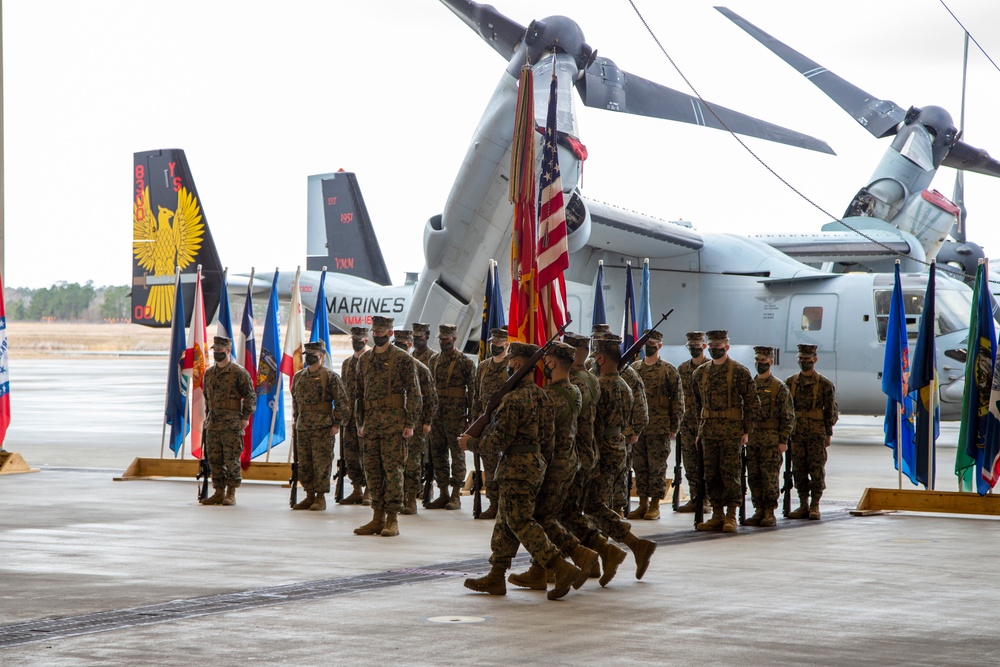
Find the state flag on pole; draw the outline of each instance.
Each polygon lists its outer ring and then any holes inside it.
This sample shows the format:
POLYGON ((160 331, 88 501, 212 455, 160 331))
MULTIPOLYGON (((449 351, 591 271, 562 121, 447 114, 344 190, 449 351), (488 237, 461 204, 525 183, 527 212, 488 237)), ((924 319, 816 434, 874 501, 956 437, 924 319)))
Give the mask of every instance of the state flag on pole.
POLYGON ((956 453, 955 474, 959 479, 959 491, 973 492, 973 473, 976 472, 976 490, 983 494, 990 487, 982 478, 983 456, 988 430, 991 391, 994 383, 994 367, 996 359, 996 336, 988 278, 988 265, 981 260, 977 269, 969 327, 970 342, 965 364, 965 380, 963 392, 962 416, 956 453))
POLYGON ((569 320, 564 272, 569 268, 569 259, 564 200, 559 162, 557 120, 557 97, 558 83, 553 52, 553 68, 543 145, 543 149, 539 182, 539 229, 537 243, 537 266, 538 276, 536 287, 539 293, 539 307, 540 331, 538 343, 548 340, 569 320))
POLYGON ((193 307, 187 345, 185 352, 183 366, 185 374, 188 378, 188 397, 190 408, 191 440, 191 452, 193 457, 201 459, 202 436, 206 414, 204 394, 204 375, 207 368, 208 351, 206 321, 200 268, 197 274, 193 307))
POLYGON ((599 260, 594 295, 594 304, 592 318, 592 325, 603 324, 607 324, 605 305, 603 295, 604 288, 603 271, 603 260, 599 260))
POLYGON ((329 331, 329 322, 325 294, 325 280, 327 273, 325 266, 321 274, 319 288, 316 297, 316 301, 309 342, 323 341, 326 351, 324 359, 324 365, 331 370, 334 370, 331 357, 329 331))
POLYGON ((900 278, 900 266, 898 261, 895 266, 895 281, 890 304, 882 378, 882 390, 887 396, 884 426, 885 444, 893 449, 894 466, 909 478, 913 484, 917 484, 914 443, 913 402, 908 390, 910 367, 904 303, 900 278), (898 421, 900 434, 896 434, 898 421), (899 463, 902 457, 902 469, 899 463))
POLYGON ((626 285, 624 307, 623 319, 621 331, 622 343, 622 353, 631 348, 638 336, 636 318, 636 308, 631 270, 631 262, 627 262, 626 267, 626 285))
POLYGON ((938 381, 936 372, 935 327, 936 312, 935 303, 936 264, 932 261, 929 273, 928 283, 924 299, 909 386, 910 395, 913 399, 916 422, 915 430, 916 466, 917 480, 929 490, 934 490, 935 452, 935 443, 939 433, 938 381))
POLYGON ((182 370, 186 347, 184 322, 185 312, 183 293, 179 279, 175 281, 174 298, 174 312, 171 324, 171 345, 168 363, 167 396, 165 415, 165 423, 171 426, 170 432, 169 447, 177 457, 180 453, 190 428, 187 412, 187 398, 188 378, 182 370))
POLYGON ((267 310, 257 370, 256 390, 257 396, 257 406, 253 416, 253 449, 251 455, 254 459, 285 440, 285 423, 283 405, 283 378, 279 371, 278 352, 279 335, 278 324, 278 274, 277 269, 274 274, 267 310))
POLYGON ((11 420, 9 380, 9 368, 8 345, 6 329, 6 321, 2 277, 0 277, 0 447, 3 443, 11 420))
POLYGON ((535 130, 533 100, 533 77, 530 65, 526 64, 521 68, 516 108, 511 160, 509 198, 514 205, 514 215, 511 242, 511 277, 512 283, 509 316, 509 340, 531 343, 537 343, 537 291, 535 287, 536 268, 535 145, 535 130))
POLYGON ((493 260, 491 259, 488 267, 484 293, 481 327, 477 358, 480 362, 491 356, 489 353, 489 339, 491 334, 490 319, 491 311, 494 301, 494 273, 493 260))
MULTIPOLYGON (((650 282, 651 278, 649 266, 649 258, 644 259, 641 278, 637 328, 637 332, 640 336, 652 327, 651 310, 650 282)), ((640 358, 645 358, 645 350, 640 351, 640 358)))
POLYGON ((304 316, 301 302, 300 283, 300 273, 297 269, 293 287, 281 364, 281 372, 290 378, 290 389, 292 379, 296 373, 304 367, 303 361, 304 343, 304 316))
MULTIPOLYGON (((253 285, 253 270, 251 270, 241 321, 241 325, 234 348, 238 351, 238 362, 242 364, 250 375, 253 386, 257 387, 257 372, 256 347, 254 329, 252 295, 253 285)), ((253 429, 251 424, 245 430, 243 436, 243 448, 240 459, 241 469, 246 470, 250 465, 253 447, 253 429)))
POLYGON ((499 275, 499 263, 493 260, 492 264, 493 270, 493 302, 491 306, 490 318, 492 323, 490 327, 506 327, 505 310, 502 298, 502 293, 499 275))
MULTIPOLYGON (((216 335, 228 338, 234 342, 230 304, 228 295, 227 270, 223 274, 223 282, 220 297, 220 303, 218 313, 216 335)), ((231 346, 230 356, 232 360, 240 363, 235 344, 231 346)))

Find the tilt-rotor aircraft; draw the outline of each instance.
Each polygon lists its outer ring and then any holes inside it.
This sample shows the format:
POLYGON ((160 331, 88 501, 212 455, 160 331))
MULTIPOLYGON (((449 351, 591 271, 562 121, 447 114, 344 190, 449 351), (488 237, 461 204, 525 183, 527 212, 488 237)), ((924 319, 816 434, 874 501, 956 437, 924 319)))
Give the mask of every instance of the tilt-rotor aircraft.
MULTIPOLYGON (((555 16, 521 25, 491 6, 463 0, 441 0, 508 63, 479 123, 442 213, 427 220, 424 232, 425 265, 416 286, 407 321, 456 322, 461 344, 477 340, 487 261, 509 256, 513 209, 507 198, 518 72, 525 61, 531 62, 536 82, 548 82, 554 67, 558 82, 559 155, 569 231, 570 267, 566 274, 571 316, 585 330, 590 320, 593 289, 599 261, 603 260, 608 321, 621 321, 627 261, 637 268, 644 257, 650 260, 654 312, 675 310, 664 336, 671 344, 666 355, 677 363, 685 357, 683 332, 693 329, 729 329, 734 357, 750 364, 753 345, 773 345, 779 349, 778 372, 792 373, 797 343, 819 345, 819 368, 837 384, 840 408, 848 413, 883 414, 886 400, 879 387, 892 277, 891 273, 833 273, 815 269, 760 241, 731 234, 708 233, 586 199, 578 188, 586 137, 579 127, 573 92, 577 92, 585 106, 720 128, 720 124, 700 100, 628 73, 587 44, 580 26, 567 17, 555 16)), ((965 347, 972 292, 965 284, 939 274, 937 280, 939 370, 942 418, 959 418, 965 367, 945 354, 965 347)), ((727 126, 737 133, 831 153, 821 141, 712 105, 727 126)), ((916 334, 926 274, 905 274, 903 288, 917 312, 908 315, 908 327, 916 334)), ((543 125, 549 86, 536 84, 536 125, 543 125)), ((501 261, 501 284, 509 286, 509 265, 501 261)))
POLYGON ((961 200, 956 196, 957 205, 929 187, 940 165, 1000 178, 1000 163, 987 153, 964 142, 948 111, 938 106, 909 107, 906 111, 894 102, 875 97, 799 53, 724 6, 715 8, 805 77, 876 138, 894 137, 871 177, 850 202, 841 221, 828 223, 820 231, 812 234, 759 235, 754 237, 808 264, 829 263, 831 271, 890 271, 898 253, 904 255, 903 270, 922 271, 924 261, 935 258, 941 263, 959 267, 966 275, 975 275, 977 260, 984 256, 981 246, 967 241, 961 200), (881 246, 848 229, 847 224, 880 242, 881 246))

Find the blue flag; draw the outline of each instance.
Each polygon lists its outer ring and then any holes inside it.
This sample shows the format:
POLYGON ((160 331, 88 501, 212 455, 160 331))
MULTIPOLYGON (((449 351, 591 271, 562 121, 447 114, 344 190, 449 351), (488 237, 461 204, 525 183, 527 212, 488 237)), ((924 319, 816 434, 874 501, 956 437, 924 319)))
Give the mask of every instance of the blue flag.
POLYGON ((638 336, 636 318, 636 308, 631 270, 631 263, 627 261, 626 270, 626 284, 623 319, 621 332, 622 342, 622 353, 628 350, 634 343, 638 336))
MULTIPOLYGON (((640 289, 639 305, 637 327, 637 331, 640 335, 652 327, 650 295, 650 278, 649 260, 645 259, 643 265, 640 289)), ((640 358, 645 358, 645 351, 640 351, 640 358)))
POLYGON ((492 355, 489 354, 490 322, 490 318, 494 300, 493 296, 494 286, 494 273, 491 259, 487 272, 483 303, 481 328, 478 352, 478 360, 482 361, 492 355))
POLYGON ((936 318, 935 295, 936 265, 932 262, 925 294, 909 387, 910 395, 914 402, 915 422, 916 473, 917 481, 929 489, 933 489, 935 466, 935 445, 939 432, 938 380, 936 375, 935 322, 936 318))
POLYGON ((887 397, 884 427, 886 446, 892 448, 895 468, 900 469, 899 453, 902 454, 902 473, 907 475, 913 484, 917 484, 914 443, 913 402, 907 388, 910 371, 904 301, 901 288, 900 267, 897 261, 895 268, 895 280, 890 305, 882 379, 882 390, 887 397), (898 414, 901 435, 896 434, 898 414))
POLYGON ((257 371, 256 391, 257 395, 257 405, 253 420, 253 448, 251 456, 255 458, 267 451, 269 439, 273 448, 285 440, 285 424, 283 404, 283 380, 279 369, 281 350, 279 341, 278 320, 278 274, 276 270, 273 280, 267 310, 257 371), (274 424, 273 438, 271 436, 271 426, 273 420, 274 424))
POLYGON ((240 362, 236 356, 236 348, 233 331, 226 273, 224 275, 219 307, 218 316, 217 335, 227 337, 235 343, 231 346, 230 356, 232 361, 240 362))
POLYGON ((597 276, 595 285, 594 302, 592 320, 592 325, 603 324, 607 324, 606 312, 603 294, 604 290, 603 269, 603 262, 599 262, 597 276))
POLYGON ((181 373, 181 364, 186 350, 186 340, 184 328, 185 316, 183 290, 179 282, 175 286, 175 308, 172 322, 171 343, 168 365, 167 398, 165 420, 170 427, 170 448, 176 456, 180 453, 184 440, 190 429, 187 417, 187 378, 181 373))
POLYGON ((326 351, 324 365, 333 371, 333 364, 330 351, 329 326, 328 314, 325 295, 325 284, 326 270, 324 269, 321 275, 319 287, 316 298, 316 302, 309 342, 323 341, 326 351))

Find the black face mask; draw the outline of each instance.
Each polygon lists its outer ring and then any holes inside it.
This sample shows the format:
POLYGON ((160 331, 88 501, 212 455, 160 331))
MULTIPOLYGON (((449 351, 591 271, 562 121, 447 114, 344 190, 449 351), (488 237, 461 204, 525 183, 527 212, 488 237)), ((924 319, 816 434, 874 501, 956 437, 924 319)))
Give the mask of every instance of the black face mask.
POLYGON ((766 362, 757 362, 756 367, 758 374, 763 374, 768 372, 771 368, 771 364, 766 362))
POLYGON ((812 370, 814 366, 815 362, 810 360, 811 361, 799 361, 798 364, 801 370, 806 371, 812 370))
POLYGON ((504 352, 504 346, 490 345, 491 356, 496 357, 502 355, 504 352))
POLYGON ((700 358, 703 354, 703 348, 688 348, 690 354, 692 358, 700 358))
POLYGON ((552 378, 552 374, 555 369, 547 365, 543 365, 543 373, 544 377, 551 380, 552 378))
POLYGON ((352 347, 355 352, 364 350, 366 347, 365 341, 361 340, 352 340, 352 347))
POLYGON ((418 350, 426 349, 428 340, 426 337, 418 336, 414 336, 413 340, 414 342, 414 347, 418 350))
POLYGON ((648 357, 656 355, 658 348, 654 345, 645 345, 644 348, 645 355, 648 357))
POLYGON ((385 345, 389 340, 389 335, 384 335, 382 336, 373 336, 373 340, 376 347, 380 347, 385 345))
POLYGON ((319 356, 315 354, 305 354, 305 361, 307 365, 311 366, 319 362, 319 356))
POLYGON ((230 356, 228 352, 221 352, 217 351, 213 353, 213 357, 216 362, 222 362, 226 360, 230 356))
POLYGON ((512 366, 507 366, 506 369, 507 377, 510 378, 513 376, 516 371, 517 370, 511 367, 512 366))
POLYGON ((717 360, 723 358, 726 354, 726 348, 709 348, 709 353, 712 358, 717 360))
POLYGON ((439 345, 442 353, 449 352, 454 349, 454 343, 450 341, 439 341, 439 345))
POLYGON ((402 341, 394 341, 394 345, 398 348, 405 351, 408 351, 408 347, 406 343, 402 341))

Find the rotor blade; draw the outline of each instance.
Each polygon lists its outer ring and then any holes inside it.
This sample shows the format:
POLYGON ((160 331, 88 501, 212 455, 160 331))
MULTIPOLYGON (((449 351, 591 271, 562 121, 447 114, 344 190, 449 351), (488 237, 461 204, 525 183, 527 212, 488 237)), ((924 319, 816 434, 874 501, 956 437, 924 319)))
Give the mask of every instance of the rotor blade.
POLYGON ((697 98, 618 69, 613 61, 598 56, 578 83, 578 89, 585 106, 632 114, 683 122, 719 129, 727 128, 736 133, 830 154, 835 154, 831 147, 823 141, 714 104, 709 108, 697 98), (715 114, 725 123, 720 123, 715 114))
POLYGON ((876 98, 868 93, 840 77, 766 33, 724 6, 715 8, 808 79, 850 115, 874 136, 880 138, 895 134, 897 126, 903 121, 906 112, 893 102, 876 98))
POLYGON ((942 165, 953 168, 991 176, 1000 177, 1000 163, 989 155, 987 151, 973 147, 963 141, 959 141, 950 150, 942 165))
POLYGON ((517 46, 525 36, 526 28, 505 16, 492 6, 467 0, 441 0, 443 4, 460 18, 486 42, 508 61, 512 58, 517 46))
MULTIPOLYGON (((952 201, 960 209, 959 217, 952 229, 951 234, 956 241, 963 243, 967 241, 967 229, 966 225, 967 213, 964 200, 964 172, 956 169, 956 175, 952 201)), ((969 35, 966 31, 964 37, 963 64, 961 107, 960 121, 958 128, 961 133, 964 129, 966 102, 968 57, 969 35)))

